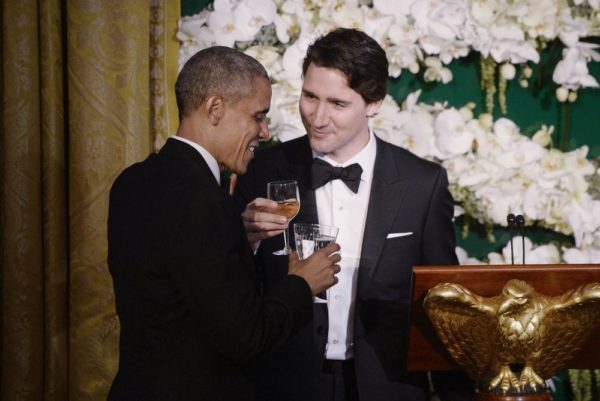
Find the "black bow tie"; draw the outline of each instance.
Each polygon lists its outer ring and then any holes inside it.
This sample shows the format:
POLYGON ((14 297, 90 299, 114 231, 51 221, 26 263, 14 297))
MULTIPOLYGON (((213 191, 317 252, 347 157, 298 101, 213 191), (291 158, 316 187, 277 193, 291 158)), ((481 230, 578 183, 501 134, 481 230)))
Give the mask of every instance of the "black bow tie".
POLYGON ((321 159, 315 158, 312 163, 311 170, 311 177, 312 189, 316 189, 335 179, 340 179, 345 183, 347 187, 355 193, 357 193, 359 188, 361 175, 363 170, 359 164, 355 163, 346 167, 335 167, 321 159))

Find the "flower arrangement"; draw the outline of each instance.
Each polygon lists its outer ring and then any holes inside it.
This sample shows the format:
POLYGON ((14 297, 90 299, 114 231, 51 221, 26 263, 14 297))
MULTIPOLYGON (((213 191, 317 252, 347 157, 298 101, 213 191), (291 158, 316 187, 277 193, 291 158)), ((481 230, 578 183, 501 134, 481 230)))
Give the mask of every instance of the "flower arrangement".
MULTIPOLYGON (((600 0, 523 0, 511 2, 496 0, 410 0, 399 2, 387 0, 216 0, 211 8, 180 20, 178 36, 181 42, 180 65, 199 50, 215 44, 239 48, 257 59, 265 66, 273 81, 273 95, 269 129, 276 140, 285 141, 305 134, 298 111, 302 61, 308 46, 316 38, 339 26, 361 29, 378 41, 388 54, 390 77, 398 77, 404 71, 422 75, 425 81, 446 83, 452 80, 449 63, 474 51, 481 54, 482 81, 487 93, 488 112, 493 101, 497 76, 500 104, 502 108, 502 87, 517 76, 524 83, 532 75, 528 63, 539 63, 541 49, 556 38, 565 45, 561 58, 554 69, 553 80, 557 85, 557 98, 562 101, 575 101, 577 89, 598 86, 598 82, 588 72, 587 63, 600 60, 597 45, 581 41, 587 36, 600 35, 600 0)), ((535 246, 526 238, 529 263, 557 263, 562 260, 571 263, 600 262, 600 200, 596 199, 590 183, 597 174, 596 167, 586 159, 587 148, 583 147, 570 152, 562 152, 551 148, 552 127, 543 127, 530 138, 521 134, 518 127, 508 118, 493 119, 489 112, 473 117, 473 104, 457 109, 441 103, 429 105, 418 102, 419 92, 414 92, 400 107, 390 96, 386 97, 378 115, 370 123, 381 138, 409 149, 417 155, 440 162, 448 170, 451 193, 460 205, 457 214, 464 213, 483 224, 506 226, 505 216, 510 212, 523 214, 527 224, 536 224, 574 237, 575 247, 559 249, 554 245, 535 246)), ((490 263, 505 263, 508 255, 504 252, 487 255, 490 263)), ((479 262, 471 259, 459 250, 462 263, 479 262)))
POLYGON ((390 76, 398 77, 404 69, 416 74, 422 71, 424 80, 446 83, 452 80, 452 73, 445 65, 474 51, 481 55, 482 84, 487 93, 487 110, 492 111, 497 77, 500 106, 505 114, 504 90, 507 81, 517 77, 515 64, 520 68, 519 83, 525 87, 532 72, 527 63, 539 63, 541 51, 549 42, 559 39, 565 46, 561 59, 554 69, 553 80, 558 85, 557 98, 561 101, 575 101, 578 88, 598 87, 598 82, 588 73, 587 62, 600 60, 596 44, 582 42, 582 38, 600 35, 600 2, 596 0, 523 0, 510 2, 498 0, 403 0, 366 0, 215 0, 213 12, 206 10, 197 15, 181 19, 178 37, 184 44, 181 62, 200 49, 213 44, 245 48, 254 47, 251 51, 270 62, 271 72, 276 82, 285 82, 295 89, 299 83, 299 66, 308 45, 318 36, 338 26, 359 28, 377 40, 386 51, 390 65, 390 76))
MULTIPOLYGON (((470 104, 458 109, 439 103, 431 105, 418 103, 419 91, 409 95, 400 108, 390 96, 385 99, 379 114, 372 120, 372 126, 381 138, 405 148, 420 156, 440 162, 447 170, 452 196, 461 206, 454 216, 465 213, 482 224, 507 226, 506 217, 509 212, 523 214, 527 224, 537 224, 560 233, 574 236, 576 248, 563 249, 563 259, 570 263, 600 261, 600 200, 595 200, 590 191, 590 178, 598 173, 593 163, 586 159, 588 150, 585 146, 568 153, 550 148, 552 127, 543 126, 530 138, 521 134, 515 123, 505 117, 494 121, 487 112, 474 119, 472 111, 474 105, 470 104)), ((541 251, 539 260, 534 252, 527 252, 529 263, 542 262, 541 251)), ((488 254, 489 262, 504 263, 507 259, 488 254)), ((560 262, 560 253, 552 251, 554 263, 560 262)), ((552 248, 541 248, 546 252, 552 248)))

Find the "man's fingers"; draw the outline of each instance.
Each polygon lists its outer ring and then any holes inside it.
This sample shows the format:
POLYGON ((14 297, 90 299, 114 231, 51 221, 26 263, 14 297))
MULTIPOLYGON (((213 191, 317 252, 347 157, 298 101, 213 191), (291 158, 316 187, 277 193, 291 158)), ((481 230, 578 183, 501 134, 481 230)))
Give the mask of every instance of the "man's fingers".
POLYGON ((260 198, 256 198, 251 202, 249 203, 247 207, 250 208, 273 208, 273 209, 277 208, 277 202, 269 199, 258 197, 260 198))
POLYGON ((283 224, 268 222, 254 222, 244 221, 245 230, 248 232, 263 232, 278 231, 282 232, 288 227, 287 223, 283 224))
POLYGON ((341 261, 341 255, 338 253, 334 253, 336 254, 329 255, 329 258, 332 262, 337 264, 337 263, 341 261))
POLYGON ((288 257, 290 265, 291 264, 296 262, 300 259, 299 258, 297 251, 292 251, 289 255, 288 257))
POLYGON ((334 253, 339 252, 340 248, 339 244, 335 243, 332 243, 327 246, 323 248, 322 247, 322 252, 328 255, 330 255, 334 253))
POLYGON ((335 264, 332 266, 332 270, 333 269, 335 274, 339 273, 341 271, 341 267, 337 264, 335 264))
POLYGON ((248 234, 264 235, 269 238, 275 235, 281 234, 287 228, 287 224, 281 225, 282 224, 264 223, 254 223, 244 222, 244 227, 248 234))
POLYGON ((341 259, 341 257, 338 252, 341 248, 340 247, 337 243, 332 243, 321 249, 316 252, 329 257, 331 261, 335 263, 339 262, 341 259))
MULTIPOLYGON (((268 212, 262 211, 258 211, 255 209, 246 209, 242 214, 243 221, 249 223, 253 223, 257 225, 262 224, 262 225, 267 224, 276 225, 280 228, 285 226, 286 228, 288 223, 288 219, 284 216, 268 212)), ((268 229, 268 227, 261 226, 259 229, 268 229)))

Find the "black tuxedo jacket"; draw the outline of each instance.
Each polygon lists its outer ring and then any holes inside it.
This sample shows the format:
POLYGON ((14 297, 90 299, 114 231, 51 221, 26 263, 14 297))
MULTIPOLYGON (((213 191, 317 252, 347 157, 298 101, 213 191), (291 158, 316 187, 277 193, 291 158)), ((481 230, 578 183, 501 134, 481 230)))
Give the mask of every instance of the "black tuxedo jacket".
POLYGON ((174 400, 254 400, 254 385, 253 370, 248 364, 260 354, 271 351, 281 344, 294 330, 310 321, 312 312, 310 288, 304 280, 295 276, 286 276, 267 297, 260 297, 257 272, 240 217, 231 197, 221 189, 201 155, 192 146, 170 138, 160 152, 126 169, 116 180, 111 190, 108 222, 109 266, 113 278, 117 310, 121 325, 119 370, 111 388, 109 400, 174 400))
MULTIPOLYGON (((445 170, 439 165, 422 159, 403 149, 377 139, 377 149, 358 274, 353 346, 357 383, 361 401, 412 400, 425 400, 428 386, 425 373, 407 373, 404 368, 406 355, 412 267, 416 265, 456 265, 454 230, 452 222, 453 200, 447 188, 448 184, 445 170), (409 235, 386 238, 392 233, 413 233, 409 235)), ((317 383, 322 367, 328 330, 327 308, 325 304, 314 304, 314 319, 273 356, 265 360, 260 382, 260 398, 266 400, 300 400, 307 401, 316 399, 317 383)), ((246 175, 239 178, 235 198, 240 210, 256 197, 265 197, 267 182, 276 180, 293 179, 298 181, 301 200, 300 212, 292 222, 317 222, 318 218, 314 191, 310 189, 310 170, 312 154, 307 137, 302 137, 258 152, 246 175)), ((282 237, 278 236, 262 242, 257 255, 262 270, 261 277, 267 294, 287 275, 287 261, 284 257, 272 255, 272 251, 282 247, 282 237)))

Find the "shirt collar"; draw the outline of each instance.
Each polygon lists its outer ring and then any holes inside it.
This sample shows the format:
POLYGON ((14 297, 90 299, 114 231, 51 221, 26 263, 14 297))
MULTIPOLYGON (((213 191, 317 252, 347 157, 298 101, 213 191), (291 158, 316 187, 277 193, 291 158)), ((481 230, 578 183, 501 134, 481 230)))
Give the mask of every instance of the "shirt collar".
POLYGON ((355 155, 342 164, 338 163, 326 156, 324 156, 312 150, 313 158, 319 158, 324 160, 330 164, 337 167, 345 167, 355 163, 359 164, 363 170, 361 177, 361 182, 368 182, 371 180, 374 167, 377 146, 373 131, 369 128, 369 143, 355 155))
POLYGON ((216 160, 205 148, 198 144, 185 138, 178 136, 174 136, 170 137, 173 138, 189 145, 196 149, 201 155, 207 164, 215 178, 217 182, 220 186, 220 171, 218 163, 216 160))

